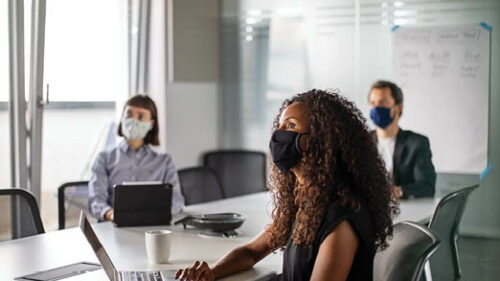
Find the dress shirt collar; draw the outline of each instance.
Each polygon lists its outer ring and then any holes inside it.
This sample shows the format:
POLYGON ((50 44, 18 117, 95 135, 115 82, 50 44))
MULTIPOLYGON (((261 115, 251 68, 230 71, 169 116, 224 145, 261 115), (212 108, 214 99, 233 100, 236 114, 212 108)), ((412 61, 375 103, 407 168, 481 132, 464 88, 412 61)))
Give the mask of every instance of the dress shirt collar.
POLYGON ((149 145, 145 144, 137 151, 134 151, 130 146, 124 139, 123 141, 121 141, 119 145, 119 149, 123 152, 129 155, 131 154, 129 153, 134 153, 138 156, 142 156, 142 155, 147 153, 151 151, 150 150, 149 145))

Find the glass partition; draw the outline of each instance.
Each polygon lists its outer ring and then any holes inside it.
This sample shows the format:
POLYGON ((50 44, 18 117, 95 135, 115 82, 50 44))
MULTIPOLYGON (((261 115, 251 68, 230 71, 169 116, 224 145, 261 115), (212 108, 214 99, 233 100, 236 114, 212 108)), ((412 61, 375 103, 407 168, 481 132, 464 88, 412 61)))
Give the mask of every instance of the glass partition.
MULTIPOLYGON (((96 154, 114 143, 115 100, 127 95, 127 1, 71 0, 48 0, 46 16, 45 67, 44 80, 49 86, 49 104, 44 107, 42 154, 41 216, 48 231, 56 229, 57 223, 57 187, 66 182, 81 180, 88 180, 90 169, 96 154)), ((68 205, 68 219, 77 217, 79 210, 72 205, 68 205)))

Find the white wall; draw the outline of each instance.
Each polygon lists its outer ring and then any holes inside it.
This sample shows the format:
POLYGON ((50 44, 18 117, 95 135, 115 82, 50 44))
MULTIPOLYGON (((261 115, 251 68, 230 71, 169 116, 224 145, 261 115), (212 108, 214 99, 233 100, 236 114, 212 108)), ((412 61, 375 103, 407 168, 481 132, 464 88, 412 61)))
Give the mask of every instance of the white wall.
POLYGON ((171 153, 177 169, 199 165, 199 159, 202 153, 208 150, 212 150, 218 147, 218 52, 218 20, 217 16, 218 8, 217 0, 173 0, 167 1, 153 0, 151 10, 151 34, 149 50, 149 71, 148 92, 158 105, 160 126, 160 151, 171 153), (173 63, 173 73, 168 73, 168 63, 173 63), (168 21, 167 16, 173 13, 173 18, 168 21), (168 52, 173 52, 173 57, 169 59, 168 52), (168 13, 169 8, 173 9, 172 13, 168 13), (168 79, 173 76, 173 81, 168 79))
POLYGON ((212 150, 218 148, 218 134, 217 121, 218 117, 217 90, 217 84, 212 82, 197 83, 187 82, 176 82, 168 84, 167 88, 166 107, 167 152, 171 154, 178 169, 200 164, 199 158, 202 153, 208 150, 212 150))

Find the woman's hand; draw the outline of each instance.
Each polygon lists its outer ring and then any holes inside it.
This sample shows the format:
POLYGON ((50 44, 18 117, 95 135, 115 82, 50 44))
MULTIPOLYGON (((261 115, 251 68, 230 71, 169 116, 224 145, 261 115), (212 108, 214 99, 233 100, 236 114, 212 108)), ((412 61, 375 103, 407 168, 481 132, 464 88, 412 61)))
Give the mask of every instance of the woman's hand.
POLYGON ((206 262, 197 261, 190 267, 184 269, 180 269, 175 273, 175 278, 184 281, 190 281, 194 280, 205 281, 211 281, 243 271, 251 269, 256 263, 272 252, 273 249, 270 246, 270 236, 269 231, 265 230, 249 243, 234 249, 219 260, 210 268, 206 262))
POLYGON ((175 277, 176 279, 180 279, 182 281, 211 281, 215 280, 213 272, 210 268, 206 262, 202 262, 196 261, 192 266, 184 269, 179 269, 176 273, 175 277))
POLYGON ((105 220, 109 221, 113 221, 114 219, 114 213, 113 209, 111 209, 105 213, 104 218, 105 220))
POLYGON ((403 194, 402 188, 399 186, 393 186, 391 189, 391 199, 396 200, 398 200, 402 198, 403 194))

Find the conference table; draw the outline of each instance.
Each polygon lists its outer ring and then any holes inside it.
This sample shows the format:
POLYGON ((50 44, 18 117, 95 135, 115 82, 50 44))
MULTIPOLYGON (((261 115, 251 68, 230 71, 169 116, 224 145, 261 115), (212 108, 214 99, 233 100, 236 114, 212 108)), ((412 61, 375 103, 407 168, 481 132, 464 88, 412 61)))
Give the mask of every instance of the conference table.
MULTIPOLYGON (((185 229, 180 225, 175 225, 147 227, 129 227, 117 228, 110 222, 92 224, 95 232, 118 270, 160 270, 184 268, 191 265, 195 260, 203 260, 211 264, 215 263, 219 258, 232 249, 248 242, 254 237, 264 230, 271 221, 272 206, 270 193, 262 192, 249 195, 187 206, 182 213, 174 216, 173 221, 188 215, 228 212, 240 213, 246 217, 245 223, 238 229, 239 235, 231 238, 207 236, 200 234, 199 230, 192 228, 185 229), (172 231, 172 245, 169 263, 162 265, 149 264, 146 254, 144 232, 152 229, 168 229, 172 231)), ((12 280, 17 277, 32 273, 83 261, 92 262, 99 262, 80 229, 76 227, 0 243, 0 280, 12 280)), ((429 217, 437 204, 438 200, 433 198, 402 201, 400 205, 401 213, 393 222, 406 221, 421 221, 429 217)), ((224 280, 254 280, 273 272, 281 272, 282 255, 279 251, 268 256, 261 261, 252 269, 223 279, 224 280)), ((101 279, 107 280, 101 271, 101 279)), ((94 278, 80 280, 98 280, 94 278)))

